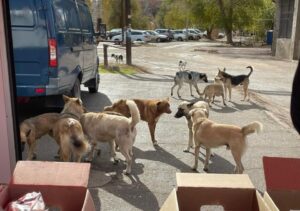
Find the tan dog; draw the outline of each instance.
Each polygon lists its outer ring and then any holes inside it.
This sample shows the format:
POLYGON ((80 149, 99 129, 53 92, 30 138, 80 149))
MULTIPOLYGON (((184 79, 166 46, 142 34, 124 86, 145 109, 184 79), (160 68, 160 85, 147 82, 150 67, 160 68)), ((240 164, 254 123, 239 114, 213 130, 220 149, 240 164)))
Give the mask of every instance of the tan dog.
POLYGON ((210 84, 205 87, 203 93, 200 94, 200 96, 203 96, 204 94, 204 99, 205 101, 208 97, 208 103, 211 108, 211 103, 214 103, 215 96, 221 96, 223 101, 223 103, 226 107, 226 104, 224 98, 224 88, 223 84, 216 83, 214 84, 210 84))
POLYGON ((209 115, 209 107, 208 103, 204 101, 192 102, 193 103, 185 101, 184 101, 179 104, 178 109, 174 117, 176 118, 180 118, 184 116, 186 118, 189 130, 189 139, 187 148, 183 151, 185 152, 189 152, 190 148, 193 148, 194 144, 193 139, 192 126, 193 124, 189 115, 189 112, 193 109, 198 109, 203 110, 206 114, 207 119, 209 115))
POLYGON ((190 111, 190 115, 193 122, 193 135, 195 143, 195 162, 193 168, 195 170, 197 170, 199 153, 200 146, 206 146, 206 158, 204 166, 204 171, 208 171, 208 167, 210 155, 210 148, 215 148, 221 146, 226 146, 230 149, 234 159, 236 163, 235 173, 243 173, 244 169, 241 160, 242 156, 246 149, 246 136, 255 132, 259 133, 262 129, 262 124, 256 121, 249 124, 243 127, 239 127, 234 125, 219 124, 207 119, 206 114, 204 111, 198 109, 194 109, 190 111))
POLYGON ((59 119, 60 115, 59 113, 45 113, 25 120, 20 124, 20 135, 22 146, 22 152, 24 149, 24 145, 27 144, 29 149, 27 156, 27 160, 31 160, 36 158, 35 147, 36 149, 37 140, 41 138, 43 136, 47 134, 52 135, 52 129, 54 125, 57 121, 59 119))
POLYGON ((83 155, 87 153, 90 149, 90 145, 85 138, 82 127, 79 120, 81 116, 85 110, 82 104, 82 101, 78 98, 71 98, 64 95, 63 98, 65 104, 60 117, 56 123, 53 128, 53 137, 57 142, 60 148, 59 151, 60 159, 64 161, 71 161, 72 159, 77 162, 80 162, 83 155))
MULTIPOLYGON (((152 142, 155 147, 157 144, 157 142, 155 138, 155 133, 156 125, 161 115, 164 113, 170 114, 171 112, 170 107, 169 100, 168 98, 164 100, 152 99, 153 100, 140 99, 133 99, 133 100, 137 105, 141 116, 141 120, 146 121, 148 124, 152 142)), ((127 117, 130 117, 130 113, 127 105, 126 104, 126 100, 119 100, 111 105, 104 108, 105 111, 114 111, 122 114, 127 117)))
POLYGON ((131 174, 132 158, 133 154, 132 149, 137 132, 136 131, 136 125, 140 120, 140 114, 137 106, 134 101, 130 100, 126 100, 126 105, 128 106, 131 118, 128 118, 124 116, 116 115, 115 113, 111 114, 107 113, 92 113, 94 112, 85 113, 81 118, 81 123, 83 127, 85 133, 91 142, 92 144, 92 149, 88 160, 92 160, 94 154, 94 150, 97 143, 97 141, 104 142, 109 142, 111 147, 111 155, 116 161, 115 144, 117 144, 121 152, 126 159, 127 165, 125 172, 127 174, 131 174))
POLYGON ((229 101, 231 101, 231 93, 232 87, 238 86, 239 85, 243 85, 244 94, 244 98, 243 101, 246 100, 247 95, 249 101, 248 88, 250 82, 249 78, 251 75, 253 71, 253 68, 250 66, 246 67, 250 69, 250 71, 248 75, 240 75, 234 76, 229 74, 225 72, 225 68, 224 67, 223 71, 219 69, 217 76, 218 77, 223 81, 225 90, 225 100, 227 96, 227 91, 228 89, 229 97, 229 101))

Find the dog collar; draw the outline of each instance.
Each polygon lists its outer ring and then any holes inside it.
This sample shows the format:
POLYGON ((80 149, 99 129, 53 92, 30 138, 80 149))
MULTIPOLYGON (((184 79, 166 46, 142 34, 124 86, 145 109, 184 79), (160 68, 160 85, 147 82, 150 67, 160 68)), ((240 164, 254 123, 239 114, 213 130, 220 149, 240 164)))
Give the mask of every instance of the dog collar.
POLYGON ((72 116, 70 117, 73 118, 77 120, 78 120, 81 118, 76 115, 72 113, 66 112, 61 114, 60 118, 64 118, 72 116))

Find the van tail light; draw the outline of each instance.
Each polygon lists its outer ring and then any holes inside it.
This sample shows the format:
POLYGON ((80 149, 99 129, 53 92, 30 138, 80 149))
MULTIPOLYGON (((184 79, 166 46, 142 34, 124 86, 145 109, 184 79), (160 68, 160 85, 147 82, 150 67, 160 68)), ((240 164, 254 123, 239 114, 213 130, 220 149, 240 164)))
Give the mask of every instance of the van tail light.
POLYGON ((49 55, 49 66, 52 67, 57 67, 57 43, 56 39, 48 39, 49 55))
POLYGON ((44 88, 35 88, 35 93, 37 94, 41 94, 46 92, 46 89, 44 88))

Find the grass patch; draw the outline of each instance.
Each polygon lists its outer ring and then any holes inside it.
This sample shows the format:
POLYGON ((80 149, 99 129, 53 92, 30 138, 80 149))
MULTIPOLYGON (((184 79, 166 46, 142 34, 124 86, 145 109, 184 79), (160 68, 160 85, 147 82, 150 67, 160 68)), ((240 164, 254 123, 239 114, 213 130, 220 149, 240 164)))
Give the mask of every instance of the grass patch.
POLYGON ((138 67, 126 65, 127 64, 121 64, 117 65, 109 66, 106 68, 105 69, 104 65, 100 65, 99 68, 99 72, 102 74, 110 73, 113 74, 122 74, 131 75, 137 73, 142 72, 138 67), (119 70, 116 69, 119 67, 119 70))

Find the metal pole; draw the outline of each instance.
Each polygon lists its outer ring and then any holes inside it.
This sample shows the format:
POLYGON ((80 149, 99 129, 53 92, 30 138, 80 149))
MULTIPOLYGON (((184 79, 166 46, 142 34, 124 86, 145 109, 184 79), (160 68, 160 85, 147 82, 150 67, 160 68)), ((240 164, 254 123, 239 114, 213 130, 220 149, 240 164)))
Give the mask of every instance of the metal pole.
POLYGON ((108 66, 108 60, 107 51, 108 45, 104 44, 103 44, 104 58, 104 67, 107 68, 108 66))
POLYGON ((126 35, 126 61, 127 65, 132 65, 132 61, 131 44, 131 9, 130 0, 125 0, 125 11, 126 35))

